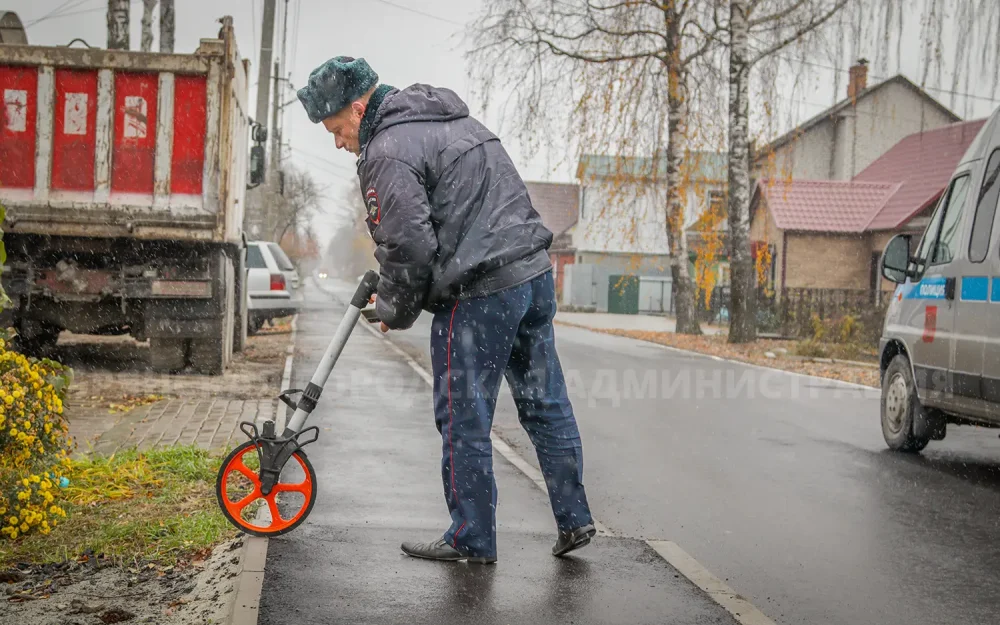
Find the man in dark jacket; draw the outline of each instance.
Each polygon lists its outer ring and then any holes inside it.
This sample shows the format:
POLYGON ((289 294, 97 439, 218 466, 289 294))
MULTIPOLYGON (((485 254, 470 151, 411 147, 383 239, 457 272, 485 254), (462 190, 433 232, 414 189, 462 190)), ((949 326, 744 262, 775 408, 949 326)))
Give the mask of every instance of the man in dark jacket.
POLYGON ((498 138, 471 116, 465 103, 451 90, 416 84, 402 90, 378 83, 378 77, 364 60, 337 56, 315 70, 298 96, 313 123, 322 123, 334 136, 338 148, 358 155, 358 172, 381 273, 375 308, 385 330, 410 328, 423 309, 433 313, 431 352, 434 373, 436 425, 443 439, 442 479, 452 524, 440 540, 424 544, 402 543, 407 555, 438 560, 491 563, 496 561, 495 513, 497 492, 493 473, 490 435, 498 390, 504 375, 514 396, 520 420, 536 448, 559 531, 553 554, 560 556, 589 543, 595 531, 582 480, 582 444, 554 344, 552 320, 556 310, 554 283, 547 249, 553 239, 530 202, 527 189, 498 138))

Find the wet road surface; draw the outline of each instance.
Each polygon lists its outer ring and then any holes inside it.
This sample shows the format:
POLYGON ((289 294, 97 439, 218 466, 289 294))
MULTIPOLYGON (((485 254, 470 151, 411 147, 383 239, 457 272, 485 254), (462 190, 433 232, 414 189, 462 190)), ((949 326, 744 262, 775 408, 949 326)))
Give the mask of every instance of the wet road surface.
MULTIPOLYGON (((429 386, 383 342, 357 327, 309 424, 320 426, 320 441, 305 448, 318 474, 319 490, 315 507, 307 521, 293 532, 270 540, 259 620, 260 625, 356 623, 458 624, 613 623, 630 624, 677 623, 734 624, 730 616, 660 558, 645 543, 633 539, 601 538, 574 557, 557 559, 550 555, 555 529, 547 498, 535 485, 497 454, 495 464, 499 494, 497 566, 435 563, 408 558, 398 551, 402 540, 435 540, 449 524, 440 479, 440 437, 434 426, 429 386)), ((293 387, 302 388, 325 349, 344 308, 310 286, 308 310, 299 317, 293 387)))
MULTIPOLYGON (((1000 617, 1000 445, 995 430, 950 426, 948 437, 913 457, 888 451, 879 428, 879 394, 836 383, 718 361, 637 341, 557 325, 558 346, 584 442, 585 482, 595 516, 618 534, 634 538, 672 540, 779 624, 996 623, 1000 617)), ((505 392, 498 403, 495 430, 536 467, 532 446, 517 423, 515 407, 505 392)), ((391 334, 392 340, 429 368, 428 341, 431 315, 423 314, 412 331, 391 334)))

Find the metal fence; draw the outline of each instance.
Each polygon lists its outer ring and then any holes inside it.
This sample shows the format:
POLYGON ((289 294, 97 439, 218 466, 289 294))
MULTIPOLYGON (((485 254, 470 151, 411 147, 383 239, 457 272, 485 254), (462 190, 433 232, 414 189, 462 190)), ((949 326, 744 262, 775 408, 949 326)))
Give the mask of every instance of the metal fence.
POLYGON ((892 292, 876 290, 788 288, 771 293, 758 292, 756 302, 756 313, 758 332, 765 334, 774 334, 790 338, 811 338, 815 336, 817 321, 826 326, 840 322, 850 317, 857 328, 855 332, 858 341, 866 344, 877 345, 886 311, 892 292))

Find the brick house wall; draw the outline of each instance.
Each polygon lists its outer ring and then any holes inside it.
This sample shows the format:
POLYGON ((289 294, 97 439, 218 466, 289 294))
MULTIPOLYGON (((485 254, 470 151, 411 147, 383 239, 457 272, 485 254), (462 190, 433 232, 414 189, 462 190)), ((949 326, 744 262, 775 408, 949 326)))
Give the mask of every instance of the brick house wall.
POLYGON ((792 288, 868 289, 871 257, 871 237, 863 235, 838 235, 788 232, 787 237, 787 261, 785 265, 785 287, 792 288))

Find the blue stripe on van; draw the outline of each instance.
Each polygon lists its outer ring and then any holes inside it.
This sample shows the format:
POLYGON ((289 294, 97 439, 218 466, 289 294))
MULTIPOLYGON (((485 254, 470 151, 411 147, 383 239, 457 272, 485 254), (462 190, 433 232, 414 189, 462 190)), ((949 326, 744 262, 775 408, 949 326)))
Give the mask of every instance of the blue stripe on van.
POLYGON ((991 302, 1000 302, 1000 278, 994 277, 992 280, 992 289, 991 302))
POLYGON ((970 301, 985 302, 989 300, 990 285, 990 281, 989 277, 979 276, 974 277, 966 276, 962 278, 961 297, 961 301, 970 301))

